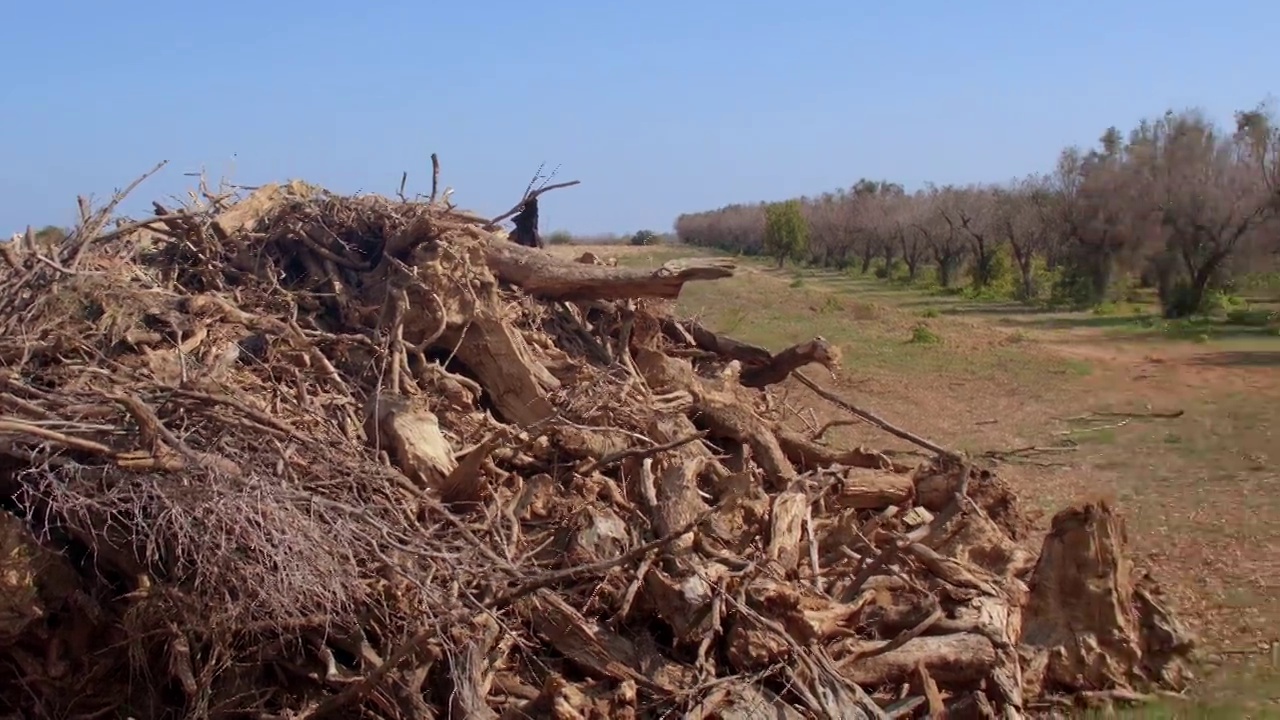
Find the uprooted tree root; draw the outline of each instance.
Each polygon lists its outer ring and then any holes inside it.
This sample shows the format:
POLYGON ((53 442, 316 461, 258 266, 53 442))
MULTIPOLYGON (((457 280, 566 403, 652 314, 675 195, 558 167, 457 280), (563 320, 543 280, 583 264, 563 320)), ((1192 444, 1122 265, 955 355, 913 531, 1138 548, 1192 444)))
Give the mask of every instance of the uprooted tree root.
POLYGON ((950 452, 912 469, 868 449, 839 450, 784 428, 768 389, 808 363, 839 364, 839 352, 820 338, 774 354, 673 317, 667 304, 686 282, 729 276, 731 265, 667 266, 653 272, 556 259, 493 234, 484 219, 437 204, 339 196, 295 182, 236 198, 209 194, 187 209, 156 208, 157 218, 108 228, 109 208, 91 213, 63 246, 41 247, 30 237, 0 247, 0 499, 0 709, 33 717, 726 718, 1023 716, 1079 698, 1183 688, 1189 639, 1161 602, 1152 580, 1133 578, 1120 519, 1104 504, 1060 512, 1039 556, 1026 550, 1024 522, 1005 484, 950 452))

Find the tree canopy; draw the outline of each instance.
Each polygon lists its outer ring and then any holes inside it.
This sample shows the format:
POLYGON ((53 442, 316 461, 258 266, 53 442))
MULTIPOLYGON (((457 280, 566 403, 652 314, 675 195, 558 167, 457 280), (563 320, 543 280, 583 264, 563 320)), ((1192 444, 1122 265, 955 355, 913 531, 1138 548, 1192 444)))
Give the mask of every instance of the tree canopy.
POLYGON ((1233 127, 1223 128, 1198 110, 1172 111, 1142 121, 1126 133, 1116 127, 1105 128, 1094 148, 1065 147, 1052 168, 1002 183, 936 186, 929 184, 912 192, 886 180, 859 179, 848 188, 775 203, 739 204, 678 217, 675 226, 680 241, 741 253, 800 259, 813 264, 901 275, 914 281, 929 270, 940 285, 948 287, 964 282, 977 291, 1007 282, 1013 294, 1028 299, 1051 294, 1085 305, 1112 297, 1128 280, 1157 288, 1166 316, 1183 316, 1203 309, 1209 291, 1227 286, 1238 273, 1274 260, 1280 249, 1280 134, 1267 106, 1236 113, 1233 127))

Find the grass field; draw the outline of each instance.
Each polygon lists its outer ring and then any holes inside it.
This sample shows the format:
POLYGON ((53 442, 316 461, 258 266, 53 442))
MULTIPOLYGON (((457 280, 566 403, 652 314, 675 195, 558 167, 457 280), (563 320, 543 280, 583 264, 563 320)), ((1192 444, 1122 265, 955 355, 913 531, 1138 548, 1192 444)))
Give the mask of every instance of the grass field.
MULTIPOLYGON (((686 285, 679 306, 715 329, 774 349, 819 335, 842 346, 845 371, 825 384, 898 424, 941 443, 970 452, 1000 456, 999 471, 1017 486, 1024 506, 1038 512, 1042 530, 1056 510, 1079 498, 1105 497, 1114 501, 1126 517, 1135 562, 1153 570, 1201 641, 1200 683, 1191 702, 1139 711, 1141 717, 1280 717, 1280 672, 1272 645, 1280 638, 1280 474, 1274 466, 1280 454, 1280 337, 1273 327, 1236 316, 1236 325, 1205 321, 1169 324, 1154 318, 1150 308, 1136 306, 1077 313, 1043 312, 1012 303, 984 303, 905 289, 877 279, 822 270, 773 268, 767 263, 744 259, 734 279, 686 285)), ((708 253, 685 247, 569 247, 554 249, 569 256, 587 249, 626 265, 656 266, 670 259, 708 253)), ((889 436, 851 427, 843 439, 884 448, 907 448, 889 436)), ((799 399, 808 391, 788 388, 799 399)))

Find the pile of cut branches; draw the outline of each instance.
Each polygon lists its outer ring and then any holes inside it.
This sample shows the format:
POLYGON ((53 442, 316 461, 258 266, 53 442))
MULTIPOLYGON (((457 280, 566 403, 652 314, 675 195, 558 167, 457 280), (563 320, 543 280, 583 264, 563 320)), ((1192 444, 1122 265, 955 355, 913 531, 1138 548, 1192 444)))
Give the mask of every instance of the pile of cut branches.
POLYGON ((29 234, 0 248, 0 712, 30 717, 751 718, 1021 717, 1087 698, 1136 698, 1185 686, 1189 638, 1127 558, 1122 521, 1103 503, 1064 509, 1037 555, 1008 486, 961 456, 891 427, 937 454, 915 468, 869 448, 838 449, 785 426, 770 392, 781 383, 803 382, 867 420, 888 426, 795 372, 809 363, 837 367, 840 352, 820 337, 774 354, 674 316, 671 305, 684 283, 731 276, 732 264, 671 264, 654 271, 562 260, 510 241, 489 221, 440 203, 340 196, 298 181, 236 194, 194 193, 191 205, 129 223, 82 203, 82 222, 62 244, 44 247, 29 234))

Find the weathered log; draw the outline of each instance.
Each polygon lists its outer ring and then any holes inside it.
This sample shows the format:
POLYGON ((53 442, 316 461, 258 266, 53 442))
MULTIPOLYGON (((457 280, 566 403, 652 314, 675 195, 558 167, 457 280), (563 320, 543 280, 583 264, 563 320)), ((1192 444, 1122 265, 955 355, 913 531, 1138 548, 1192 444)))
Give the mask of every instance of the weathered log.
POLYGON ((632 543, 626 523, 609 507, 598 508, 587 505, 578 514, 575 524, 566 527, 568 537, 564 543, 565 550, 564 557, 566 566, 584 565, 617 557, 625 553, 632 543))
POLYGON ((838 660, 842 673, 861 686, 895 685, 910 682, 919 665, 923 665, 931 677, 943 688, 970 688, 988 676, 998 663, 996 648, 989 639, 979 634, 964 633, 944 636, 925 636, 910 640, 893 650, 876 654, 888 641, 865 641, 857 644, 851 655, 838 660))
POLYGON ((908 502, 914 497, 914 484, 910 476, 896 473, 860 468, 849 468, 831 490, 828 498, 832 507, 840 509, 879 509, 908 502))
POLYGON ((797 584, 790 584, 770 577, 761 577, 752 582, 745 594, 747 605, 759 615, 747 613, 736 617, 727 635, 727 658, 736 671, 746 673, 760 670, 774 664, 792 659, 796 643, 804 646, 851 634, 853 621, 862 613, 866 599, 851 603, 840 603, 797 584))
POLYGON ((787 379, 794 370, 816 362, 833 371, 839 368, 842 354, 839 348, 820 336, 787 348, 775 354, 764 348, 717 333, 692 320, 680 321, 665 317, 661 323, 664 333, 677 341, 690 342, 698 349, 741 363, 743 367, 740 378, 741 384, 746 387, 758 388, 779 383, 787 379))
POLYGON ((283 188, 278 183, 269 183, 258 188, 249 195, 217 215, 210 225, 216 235, 225 240, 240 231, 252 228, 275 209, 284 196, 283 188))
POLYGON ((527 293, 541 299, 571 301, 649 297, 673 299, 678 296, 684 284, 691 281, 720 279, 733 276, 734 264, 722 261, 682 266, 670 263, 656 270, 650 270, 591 265, 564 261, 544 252, 497 240, 486 243, 485 254, 487 265, 501 281, 518 286, 527 293))
POLYGON ((942 554, 979 567, 1003 578, 1026 578, 1036 563, 1036 557, 1017 543, 978 506, 971 509, 964 522, 960 524, 935 548, 942 554))
MULTIPOLYGON (((457 349, 457 358, 475 375, 502 419, 522 428, 537 426, 555 417, 556 408, 547 393, 561 387, 561 383, 536 359, 519 331, 487 310, 476 316, 458 339, 453 332, 443 333, 442 341, 457 349)), ((575 427, 557 427, 552 434, 574 456, 584 458, 601 458, 627 449, 627 435, 606 431, 591 431, 575 427)))
POLYGON ((709 428, 713 435, 724 437, 749 445, 753 451, 755 461, 763 468, 775 487, 786 489, 796 479, 797 473, 781 448, 771 427, 754 412, 753 403, 743 398, 735 392, 735 383, 728 382, 719 387, 696 375, 688 361, 670 357, 660 351, 639 347, 635 353, 636 365, 653 390, 660 393, 680 391, 688 392, 694 399, 693 417, 709 428))
POLYGON ((740 341, 714 332, 694 320, 678 321, 669 317, 662 319, 662 328, 665 334, 678 341, 691 342, 699 349, 733 360, 738 360, 745 365, 761 365, 769 363, 773 354, 765 348, 740 341))
POLYGON ((776 428, 775 433, 779 443, 787 457, 803 471, 812 471, 837 466, 842 466, 884 470, 896 472, 911 472, 911 467, 894 461, 888 456, 880 452, 860 447, 849 449, 836 449, 816 442, 796 431, 784 428, 776 428))
MULTIPOLYGON (((689 641, 715 631, 711 609, 715 599, 715 585, 729 570, 721 564, 704 560, 698 554, 685 552, 694 543, 691 536, 673 543, 662 566, 652 568, 643 578, 645 594, 656 613, 671 626, 678 637, 689 641)), ((700 445, 692 443, 664 453, 651 465, 648 460, 641 461, 629 484, 643 497, 647 512, 658 532, 665 535, 686 525, 708 509, 699 493, 697 479, 709 457, 700 445)), ((676 419, 656 422, 651 431, 655 439, 668 436, 678 424, 676 419)))

